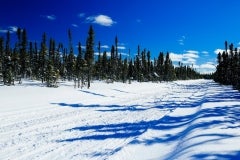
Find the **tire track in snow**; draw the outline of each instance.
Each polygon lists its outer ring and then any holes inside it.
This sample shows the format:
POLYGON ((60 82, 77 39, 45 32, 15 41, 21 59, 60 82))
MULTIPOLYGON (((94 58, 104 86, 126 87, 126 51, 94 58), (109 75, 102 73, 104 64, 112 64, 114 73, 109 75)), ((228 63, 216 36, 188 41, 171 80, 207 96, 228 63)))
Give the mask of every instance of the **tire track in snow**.
MULTIPOLYGON (((182 108, 191 107, 191 102, 196 102, 196 106, 192 108, 194 109, 194 110, 193 114, 197 112, 200 108, 199 109, 200 105, 199 101, 204 101, 205 94, 203 93, 206 92, 201 89, 203 88, 197 88, 187 89, 190 87, 186 87, 181 85, 182 86, 177 86, 177 91, 175 87, 175 89, 170 91, 167 95, 166 93, 165 96, 162 95, 158 98, 162 98, 159 101, 157 96, 155 102, 157 106, 157 109, 159 105, 161 109, 162 108, 166 108, 168 109, 164 109, 167 111, 162 118, 161 117, 157 123, 162 124, 161 120, 165 119, 165 117, 169 117, 173 116, 174 117, 175 112, 180 109, 182 108), (168 108, 169 102, 171 105, 172 101, 176 103, 173 104, 173 108, 168 108), (177 96, 177 97, 174 96, 178 95, 177 96)), ((128 152, 129 150, 133 151, 130 149, 134 140, 129 143, 129 144, 125 146, 124 154, 126 155, 130 155, 127 159, 139 159, 140 157, 137 158, 131 155, 134 155, 135 153, 128 152)), ((136 137, 137 141, 141 143, 143 141, 145 141, 143 137, 141 138, 142 135, 140 135, 136 137)), ((146 130, 147 137, 151 139, 150 137, 157 137, 156 133, 152 135, 147 132, 146 130)), ((161 137, 166 135, 161 132, 161 128, 157 134, 161 137)), ((118 158, 120 159, 126 159, 126 157, 121 157, 121 153, 117 155, 122 158, 118 158)), ((176 148, 182 143, 180 142, 175 144, 176 148)), ((184 130, 184 128, 188 126, 189 125, 183 125, 185 126, 179 129, 184 130)), ((171 149, 168 153, 174 152, 176 149, 172 150, 171 149)), ((165 120, 163 124, 167 123, 167 120, 165 123, 165 120)), ((145 152, 141 152, 142 155, 145 152)), ((148 153, 151 152, 149 149, 148 153)), ((171 133, 171 131, 168 132, 171 133)), ((182 137, 178 138, 181 139, 181 138, 182 137)), ((135 149, 132 150, 135 151, 135 149)))
MULTIPOLYGON (((139 93, 122 94, 113 98, 109 98, 97 107, 95 108, 74 108, 66 109, 66 106, 63 110, 58 106, 52 107, 56 109, 46 107, 37 110, 38 114, 33 119, 34 111, 30 105, 25 107, 23 115, 28 113, 28 107, 30 111, 30 115, 18 122, 5 123, 3 127, 0 127, 0 135, 5 135, 9 134, 10 139, 12 139, 14 143, 8 144, 4 147, 0 147, 0 152, 6 147, 5 153, 11 153, 11 155, 2 158, 11 159, 17 157, 20 159, 60 159, 64 156, 70 159, 107 159, 120 152, 127 146, 147 132, 148 128, 141 134, 132 137, 117 139, 106 139, 107 145, 103 147, 102 143, 106 141, 93 142, 93 140, 84 141, 84 143, 81 141, 57 143, 57 140, 73 138, 79 138, 94 134, 100 133, 92 130, 71 132, 66 130, 76 127, 82 126, 101 125, 106 125, 121 123, 137 123, 141 121, 149 121, 160 118, 165 115, 167 116, 175 111, 178 105, 186 102, 185 106, 190 101, 187 97, 192 94, 198 97, 197 90, 192 91, 184 90, 185 93, 181 93, 183 87, 185 86, 177 85, 168 87, 164 85, 161 90, 155 91, 151 88, 147 90, 138 89, 139 93), (112 100, 113 106, 117 102, 119 107, 126 108, 126 110, 108 113, 99 111, 102 110, 111 109, 109 106, 112 100), (157 107, 157 105, 166 105, 171 101, 175 101, 175 108, 172 110, 157 107), (140 113, 134 111, 134 107, 146 109, 146 110, 140 113), (173 90, 181 94, 181 98, 177 97, 173 90), (25 147, 22 151, 17 150, 25 146, 25 147), (98 152, 93 148, 98 148, 100 152, 98 152), (158 99, 165 95, 161 100, 158 99), (144 91, 144 95, 140 93, 144 91), (21 136, 17 134, 21 132, 21 136), (33 142, 37 142, 33 146, 33 142), (14 138, 10 136, 15 135, 14 138)), ((9 118, 9 122, 11 118, 18 115, 14 113, 9 118)), ((69 101, 78 101, 76 99, 68 100, 69 101)), ((1 137, 0 142, 2 142, 1 137)))
MULTIPOLYGON (((134 138, 126 138, 122 140, 118 140, 116 143, 116 140, 112 140, 112 143, 108 144, 109 147, 107 147, 112 149, 107 151, 106 156, 107 157, 113 154, 118 151, 125 146, 134 140, 137 137, 132 137, 134 138)), ((141 99, 145 98, 146 95, 142 95, 144 96, 139 96, 134 98, 128 99, 130 98, 123 98, 120 102, 120 104, 135 104, 141 99)), ((108 115, 104 115, 104 118, 101 123, 102 124, 108 125, 109 124, 109 120, 113 118, 112 112, 108 117, 108 115)), ((121 122, 127 122, 129 121, 129 117, 128 116, 124 116, 125 113, 123 113, 119 112, 123 115, 122 116, 118 114, 115 119, 121 117, 120 123, 121 122)), ((84 134, 76 137, 84 137, 88 135, 91 135, 91 133, 86 133, 84 134)), ((54 149, 53 153, 59 152, 59 149, 61 153, 61 148, 59 148, 55 150, 54 149)), ((92 155, 99 155, 96 153, 89 153, 91 154, 86 156, 88 157, 92 155)), ((91 149, 95 147, 96 149, 96 145, 92 144, 94 145, 91 147, 90 147, 91 149)), ((81 151, 84 153, 86 153, 86 151, 81 151)), ((75 157, 79 157, 77 155, 76 153, 75 157)), ((105 106, 104 105, 100 107, 100 108, 105 106)), ((149 98, 152 100, 154 99, 149 98)), ((142 117, 141 120, 143 120, 142 117)), ((98 149, 101 150, 101 149, 102 148, 98 149)), ((151 95, 153 94, 148 94, 151 95)), ((118 119, 117 121, 119 122, 118 119)), ((115 121, 117 120, 113 120, 115 121)), ((89 145, 91 146, 91 144, 89 145)), ((87 146, 89 146, 88 144, 87 146)), ((48 156, 47 154, 46 156, 48 156)), ((69 148, 69 145, 68 146, 69 148)), ((71 146, 70 147, 71 149, 71 146)), ((101 155, 102 157, 102 154, 101 155)))
MULTIPOLYGON (((207 97, 211 96, 211 92, 207 91, 210 90, 212 90, 206 85, 200 85, 199 83, 199 86, 197 90, 195 90, 189 98, 189 101, 186 101, 186 103, 189 107, 196 103, 193 107, 197 108, 195 110, 191 115, 193 115, 191 119, 189 119, 187 125, 185 125, 180 133, 180 136, 178 141, 172 151, 168 152, 170 153, 163 159, 176 159, 178 154, 184 151, 182 150, 184 149, 187 142, 185 142, 186 136, 188 136, 188 134, 198 128, 195 128, 196 125, 195 122, 196 121, 199 119, 199 115, 202 108, 202 105, 206 102, 207 98, 207 97)), ((210 87, 212 87, 211 85, 210 87)))

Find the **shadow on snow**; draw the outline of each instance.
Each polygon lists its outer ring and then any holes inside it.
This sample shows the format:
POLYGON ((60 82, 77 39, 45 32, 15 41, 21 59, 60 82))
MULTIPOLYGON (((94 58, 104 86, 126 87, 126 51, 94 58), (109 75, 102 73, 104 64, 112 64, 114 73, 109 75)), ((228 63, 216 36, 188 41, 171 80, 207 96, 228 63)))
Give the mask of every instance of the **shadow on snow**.
POLYGON ((81 92, 94 95, 95 96, 108 97, 106 96, 105 95, 92 92, 83 90, 80 90, 81 92))
MULTIPOLYGON (((240 121, 240 105, 229 105, 226 107, 217 107, 202 109, 192 114, 184 116, 173 117, 168 115, 156 120, 135 122, 133 123, 127 123, 108 124, 96 125, 80 126, 68 129, 66 132, 73 132, 71 131, 84 132, 89 131, 89 134, 81 137, 75 137, 59 140, 56 142, 70 142, 90 140, 97 140, 99 141, 109 139, 120 139, 133 138, 129 144, 143 144, 147 146, 159 143, 169 143, 183 139, 192 132, 198 129, 202 130, 221 126, 223 129, 232 128, 240 128, 240 125, 236 126, 235 124, 240 121), (166 134, 161 137, 150 137, 147 139, 143 139, 139 140, 138 137, 146 132, 148 129, 160 131, 169 131, 180 128, 182 129, 180 132, 172 134, 166 134), (193 123, 198 119, 203 119, 205 118, 214 118, 210 121, 201 121, 197 123, 193 123), (218 117, 223 117, 220 121, 218 117)), ((168 101, 170 102, 163 105, 156 104, 153 108, 174 110, 177 107, 187 108, 200 107, 202 104, 210 102, 221 102, 224 98, 224 102, 229 102, 240 99, 240 94, 230 89, 226 88, 226 90, 211 94, 205 95, 192 101, 190 97, 189 100, 192 102, 179 103, 168 101)), ((170 159, 182 153, 187 149, 209 143, 210 142, 215 142, 219 140, 236 137, 236 135, 230 134, 217 134, 219 133, 203 134, 199 133, 197 136, 189 138, 188 141, 203 137, 207 137, 207 140, 193 143, 193 144, 178 149, 169 155, 166 159, 170 159)), ((240 157, 240 152, 228 152, 230 153, 218 154, 197 154, 192 156, 192 158, 201 159, 208 158, 213 156, 217 159, 229 158, 230 159, 240 157)), ((139 105, 128 106, 108 105, 106 110, 96 110, 101 112, 112 111, 142 111, 147 109, 139 108, 139 105)), ((76 104, 54 103, 61 106, 78 107, 104 107, 100 105, 91 105, 87 106, 76 104)), ((110 152, 113 154, 121 150, 121 147, 110 152)), ((92 156, 98 156, 105 153, 96 153, 92 156)), ((220 87, 217 85, 212 85, 212 87, 220 87)), ((195 88, 200 86, 189 86, 195 88)))
POLYGON ((50 104, 57 105, 58 105, 62 107, 66 107, 79 108, 94 108, 97 110, 95 111, 106 112, 115 112, 120 111, 118 112, 125 111, 144 111, 150 108, 142 108, 142 106, 138 105, 129 105, 131 106, 123 105, 104 105, 94 104, 88 105, 84 105, 80 103, 52 103, 50 104), (105 109, 106 107, 108 109, 105 109), (104 109, 102 109, 103 107, 104 109))

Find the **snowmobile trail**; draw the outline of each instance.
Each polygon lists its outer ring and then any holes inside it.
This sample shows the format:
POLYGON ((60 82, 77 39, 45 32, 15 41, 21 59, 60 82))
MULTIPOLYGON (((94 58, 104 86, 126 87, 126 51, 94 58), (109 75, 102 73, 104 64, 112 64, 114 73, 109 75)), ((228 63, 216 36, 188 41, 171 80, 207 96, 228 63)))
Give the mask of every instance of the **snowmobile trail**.
POLYGON ((21 160, 34 159, 89 159, 93 160, 106 159, 120 160, 121 159, 184 159, 217 158, 215 159, 238 157, 240 148, 238 145, 240 141, 239 120, 240 110, 239 93, 228 87, 220 86, 211 81, 203 80, 195 80, 191 81, 180 81, 165 83, 140 83, 124 84, 120 83, 106 84, 102 82, 95 82, 90 90, 84 89, 74 89, 71 84, 67 84, 62 87, 51 89, 39 86, 37 82, 30 86, 27 85, 11 87, 1 86, 0 97, 4 97, 1 101, 3 105, 0 108, 0 159, 17 159, 21 160), (15 98, 13 102, 10 96, 5 96, 13 94, 15 98))

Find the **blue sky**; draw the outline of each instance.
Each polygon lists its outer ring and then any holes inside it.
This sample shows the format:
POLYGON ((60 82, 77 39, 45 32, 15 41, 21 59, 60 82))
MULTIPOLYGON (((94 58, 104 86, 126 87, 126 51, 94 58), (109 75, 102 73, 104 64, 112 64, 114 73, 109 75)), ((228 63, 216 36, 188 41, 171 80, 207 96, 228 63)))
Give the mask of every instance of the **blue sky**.
POLYGON ((143 49, 145 48, 151 51, 152 58, 157 57, 160 51, 171 53, 171 57, 174 62, 181 61, 186 64, 194 64, 195 68, 202 72, 212 72, 215 67, 211 64, 216 64, 216 51, 221 51, 224 47, 224 41, 232 42, 237 47, 239 47, 240 37, 240 23, 239 21, 240 13, 239 9, 240 5, 240 0, 142 0, 65 0, 61 1, 55 0, 25 0, 17 1, 1 0, 0 19, 0 36, 5 36, 6 30, 11 30, 14 37, 15 35, 16 27, 27 28, 28 40, 40 42, 43 31, 47 33, 48 38, 52 37, 58 42, 63 42, 67 48, 68 44, 67 30, 72 29, 74 46, 80 41, 84 47, 85 44, 89 25, 93 25, 95 33, 95 45, 100 41, 102 46, 102 50, 110 51, 110 47, 114 42, 115 36, 118 36, 120 52, 125 53, 130 49, 132 58, 136 54, 138 45, 143 49))

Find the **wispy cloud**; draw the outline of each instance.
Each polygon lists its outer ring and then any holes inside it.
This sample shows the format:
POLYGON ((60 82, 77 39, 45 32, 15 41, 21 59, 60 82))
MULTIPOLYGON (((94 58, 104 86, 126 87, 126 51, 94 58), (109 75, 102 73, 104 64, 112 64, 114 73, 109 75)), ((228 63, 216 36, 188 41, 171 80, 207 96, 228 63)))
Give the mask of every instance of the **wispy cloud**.
POLYGON ((72 24, 72 27, 78 28, 79 26, 76 24, 72 24))
MULTIPOLYGON (((86 46, 82 45, 81 44, 81 49, 86 49, 86 46)), ((74 46, 77 48, 80 46, 76 45, 74 46)))
MULTIPOLYGON (((215 49, 214 53, 217 54, 221 53, 221 54, 226 50, 222 49, 215 49)), ((227 50, 228 52, 230 51, 228 50, 227 50)))
POLYGON ((9 31, 5 29, 0 29, 0 33, 7 33, 9 31))
POLYGON ((118 46, 117 48, 121 50, 125 50, 127 48, 124 46, 118 46))
POLYGON ((216 67, 214 63, 211 62, 207 62, 198 66, 194 67, 195 68, 201 73, 205 74, 212 73, 216 71, 216 67))
POLYGON ((100 25, 109 27, 116 23, 116 22, 112 20, 112 18, 106 15, 98 15, 96 16, 91 16, 86 18, 86 22, 89 23, 95 23, 100 25))
POLYGON ((197 60, 193 58, 187 58, 183 60, 182 63, 188 65, 195 64, 197 60))
POLYGON ((185 51, 187 52, 183 54, 183 58, 187 59, 191 58, 195 59, 199 58, 199 54, 198 56, 199 52, 198 51, 192 50, 187 50, 189 51, 185 51))
POLYGON ((184 45, 185 43, 186 36, 185 38, 185 36, 181 36, 180 39, 177 40, 179 44, 180 45, 184 45))
POLYGON ((18 27, 16 26, 9 26, 8 28, 10 32, 17 32, 18 27))
POLYGON ((18 27, 16 26, 10 26, 6 29, 0 29, 0 33, 7 33, 9 30, 10 33, 14 33, 17 32, 18 27))
POLYGON ((187 50, 189 51, 185 51, 185 53, 181 54, 174 53, 172 52, 170 53, 170 57, 173 62, 179 62, 179 61, 183 63, 188 65, 189 64, 195 64, 197 60, 199 57, 199 52, 194 50, 187 50))
POLYGON ((80 13, 79 12, 78 17, 81 18, 85 17, 86 14, 84 13, 80 13))
POLYGON ((173 62, 177 62, 182 61, 183 57, 183 55, 182 54, 178 54, 171 52, 169 55, 170 57, 173 62))
MULTIPOLYGON (((119 52, 118 54, 123 56, 127 56, 128 58, 129 54, 124 52, 119 52)), ((111 52, 107 51, 109 52, 106 52, 107 57, 110 57, 111 56, 111 52)), ((99 54, 99 52, 95 52, 94 55, 98 56, 99 54)), ((103 52, 101 52, 100 55, 103 55, 103 52)))
POLYGON ((187 50, 184 52, 191 54, 197 55, 199 52, 200 51, 192 50, 187 50))
POLYGON ((212 62, 208 62, 198 65, 196 64, 199 57, 198 53, 204 53, 202 52, 201 52, 193 50, 189 50, 187 51, 186 51, 182 54, 173 53, 173 52, 170 53, 170 57, 173 62, 181 62, 185 65, 189 65, 192 66, 193 64, 193 68, 197 69, 198 72, 203 73, 211 73, 215 72, 216 68, 214 63, 212 62))
POLYGON ((81 48, 83 49, 87 49, 85 48, 87 47, 82 45, 81 48))
POLYGON ((137 24, 138 23, 141 23, 143 21, 140 19, 136 19, 137 24))
POLYGON ((102 45, 101 48, 108 49, 110 47, 107 45, 102 45))
POLYGON ((48 20, 52 20, 50 21, 56 20, 57 17, 56 16, 52 14, 53 15, 41 15, 40 17, 44 18, 48 20))
POLYGON ((210 54, 209 53, 208 51, 202 51, 201 53, 206 56, 210 54))

